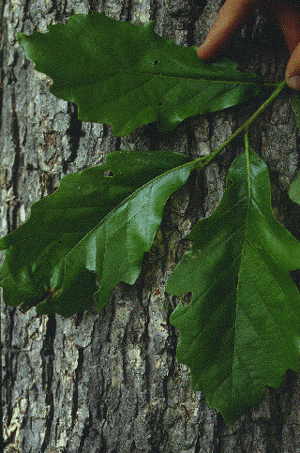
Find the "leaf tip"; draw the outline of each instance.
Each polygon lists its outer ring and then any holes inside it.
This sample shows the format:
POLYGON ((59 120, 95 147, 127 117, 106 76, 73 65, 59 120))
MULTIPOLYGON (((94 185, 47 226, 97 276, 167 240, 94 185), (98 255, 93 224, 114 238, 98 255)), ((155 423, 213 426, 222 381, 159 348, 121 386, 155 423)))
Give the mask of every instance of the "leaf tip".
POLYGON ((23 48, 24 43, 27 41, 28 37, 27 35, 21 32, 18 32, 17 35, 17 40, 18 42, 21 46, 23 48))

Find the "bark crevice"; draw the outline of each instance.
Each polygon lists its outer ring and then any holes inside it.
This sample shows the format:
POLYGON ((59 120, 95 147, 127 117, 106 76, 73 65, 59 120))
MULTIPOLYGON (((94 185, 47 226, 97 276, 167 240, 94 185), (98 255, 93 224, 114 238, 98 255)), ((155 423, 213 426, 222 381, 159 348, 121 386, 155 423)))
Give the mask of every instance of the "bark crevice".
MULTIPOLYGON (((142 273, 134 286, 119 284, 102 314, 84 312, 64 321, 58 316, 37 316, 33 308, 22 314, 19 310, 2 305, 2 353, 5 366, 3 370, 3 445, 28 453, 62 452, 67 453, 183 453, 228 453, 253 452, 300 453, 299 400, 300 385, 299 374, 294 374, 276 391, 268 391, 261 404, 245 413, 233 428, 227 425, 219 414, 206 406, 203 395, 190 389, 188 368, 178 363, 175 354, 179 333, 168 322, 174 299, 164 293, 167 277, 191 244, 185 237, 197 220, 212 213, 224 192, 226 174, 233 158, 243 150, 242 140, 237 140, 202 174, 194 173, 185 188, 171 198, 166 206, 162 226, 152 249, 144 258, 142 273)), ((82 13, 94 10, 135 23, 155 19, 157 32, 174 40, 181 46, 199 45, 214 21, 222 1, 210 0, 103 0, 25 0, 22 4, 5 0, 0 5, 1 30, 0 59, 0 78, 5 90, 0 95, 0 135, 1 177, 0 192, 3 211, 2 234, 12 231, 26 218, 33 202, 54 190, 60 177, 64 174, 99 164, 109 152, 122 149, 155 151, 160 150, 176 151, 194 158, 214 150, 258 104, 259 100, 218 113, 186 120, 173 131, 165 135, 159 134, 153 125, 145 126, 127 137, 113 138, 110 126, 82 123, 77 118, 77 107, 56 100, 45 89, 45 81, 24 59, 22 51, 16 43, 16 32, 23 30, 45 29, 49 23, 65 23, 72 12, 82 13), (59 117, 53 112, 60 104, 59 117)), ((294 216, 287 201, 286 190, 299 169, 299 137, 287 97, 283 98, 248 131, 251 144, 268 164, 273 181, 274 194, 280 216, 300 238, 299 217, 294 216)), ((269 81, 283 78, 287 52, 266 21, 256 14, 235 40, 228 53, 243 67, 249 67, 269 81)))
POLYGON ((53 368, 55 351, 54 350, 54 344, 56 329, 56 322, 55 315, 49 315, 47 323, 47 327, 43 344, 41 351, 42 367, 42 387, 44 391, 45 395, 45 405, 47 409, 47 416, 45 422, 45 433, 43 442, 41 446, 41 453, 45 453, 50 443, 52 426, 54 415, 55 407, 54 409, 55 399, 52 388, 54 371, 53 368))

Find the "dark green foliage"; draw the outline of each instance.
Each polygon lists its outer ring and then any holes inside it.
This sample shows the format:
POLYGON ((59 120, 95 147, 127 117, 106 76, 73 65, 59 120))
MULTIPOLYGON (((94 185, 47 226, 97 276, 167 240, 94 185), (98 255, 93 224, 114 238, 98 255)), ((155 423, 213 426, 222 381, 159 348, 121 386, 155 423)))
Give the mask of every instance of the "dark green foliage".
MULTIPOLYGON (((171 316, 171 323, 180 329, 181 334, 177 354, 178 360, 190 366, 192 388, 203 391, 210 405, 219 409, 228 423, 234 423, 247 407, 260 401, 267 385, 278 387, 287 369, 298 370, 300 341, 300 295, 288 272, 300 268, 300 244, 274 217, 271 207, 269 175, 266 166, 246 145, 246 153, 235 159, 228 174, 226 190, 219 206, 210 217, 200 221, 188 236, 193 242, 192 249, 181 261, 168 281, 167 292, 181 296, 187 292, 193 293, 189 306, 179 304, 171 316)), ((184 156, 174 153, 116 152, 107 156, 105 164, 63 178, 59 189, 52 195, 34 204, 28 222, 0 240, 0 249, 5 251, 6 257, 0 272, 0 281, 6 303, 26 309, 36 305, 38 313, 59 313, 67 317, 83 309, 89 309, 93 296, 100 311, 108 300, 115 285, 122 281, 132 285, 139 275, 144 254, 149 250, 162 218, 164 206, 169 196, 186 182, 192 169, 203 163, 203 169, 231 139, 207 157, 190 162, 184 156)), ((80 119, 111 124, 115 135, 125 135, 150 122, 155 122, 160 131, 168 131, 190 116, 220 110, 238 104, 267 88, 251 71, 239 72, 235 63, 227 61, 210 64, 199 61, 194 47, 184 49, 153 33, 154 22, 140 26, 115 21, 97 13, 88 16, 78 15, 71 17, 67 25, 50 25, 48 33, 20 34, 18 38, 28 58, 35 62, 37 70, 47 74, 54 80, 50 91, 60 98, 78 103, 80 119)), ((285 84, 281 82, 271 96, 233 136, 245 131, 270 102, 278 96, 285 84)), ((290 197, 300 205, 300 176, 291 186, 290 197)), ((300 124, 300 96, 296 93, 292 99, 296 120, 300 124)))
POLYGON ((156 121, 159 129, 164 132, 169 130, 188 117, 198 114, 217 111, 237 104, 260 92, 264 85, 260 83, 259 78, 249 71, 239 72, 235 63, 230 61, 208 64, 200 61, 196 53, 196 47, 181 48, 168 39, 160 37, 153 32, 154 22, 139 26, 124 22, 118 22, 94 11, 91 15, 73 15, 67 24, 50 26, 48 33, 44 34, 36 32, 29 36, 19 34, 18 39, 28 58, 35 62, 37 70, 50 76, 54 82, 50 90, 57 97, 74 102, 79 105, 79 116, 81 120, 112 124, 114 135, 123 136, 148 123, 156 121))
POLYGON ((240 156, 233 163, 227 176, 227 188, 217 209, 210 217, 200 221, 188 236, 193 242, 192 250, 184 257, 171 276, 167 285, 167 292, 181 296, 186 292, 192 292, 192 301, 186 308, 180 303, 171 316, 171 323, 180 329, 181 335, 177 353, 178 360, 191 368, 191 388, 204 392, 209 405, 217 408, 228 422, 234 423, 247 407, 257 402, 263 397, 266 385, 278 387, 288 369, 298 370, 300 341, 300 296, 288 272, 300 268, 300 244, 274 217, 270 202, 270 186, 267 168, 255 153, 251 151, 248 162, 247 154, 240 156))
POLYGON ((6 250, 6 257, 0 272, 0 284, 3 288, 5 302, 11 305, 20 305, 24 309, 36 305, 38 314, 56 312, 66 316, 70 316, 80 310, 89 308, 93 295, 100 310, 106 304, 114 287, 120 280, 133 285, 140 272, 141 263, 144 253, 150 249, 156 231, 160 224, 164 206, 169 196, 185 183, 193 166, 192 164, 172 170, 172 168, 188 161, 184 156, 174 153, 154 153, 116 152, 108 155, 105 164, 66 176, 55 193, 39 201, 32 206, 30 218, 19 228, 0 240, 0 250, 6 250), (95 283, 96 273, 99 280, 99 289, 95 283))

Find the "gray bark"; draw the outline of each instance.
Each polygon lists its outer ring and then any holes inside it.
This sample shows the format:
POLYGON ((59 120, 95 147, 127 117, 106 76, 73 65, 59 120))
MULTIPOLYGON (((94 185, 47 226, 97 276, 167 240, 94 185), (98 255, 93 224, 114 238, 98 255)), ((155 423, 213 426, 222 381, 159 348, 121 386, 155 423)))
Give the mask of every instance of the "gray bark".
MULTIPOLYGON (((169 323, 169 316, 177 301, 166 294, 164 289, 168 275, 190 245, 184 238, 198 219, 213 212, 223 193, 225 176, 231 161, 243 148, 242 140, 238 139, 200 176, 196 178, 168 202, 163 222, 151 251, 145 258, 141 276, 133 287, 119 284, 103 313, 86 312, 65 320, 59 316, 37 316, 34 308, 24 314, 2 303, 2 363, 3 437, 5 452, 34 453, 175 453, 300 452, 300 375, 290 372, 279 389, 267 389, 263 402, 247 411, 233 427, 226 424, 216 410, 208 408, 203 395, 190 389, 188 368, 178 363, 175 357, 178 333, 169 323)), ((222 1, 180 0, 4 0, 0 6, 2 39, 0 60, 3 89, 0 107, 0 142, 1 236, 13 230, 28 217, 31 204, 54 191, 63 175, 101 163, 107 153, 120 149, 169 149, 196 157, 214 150, 259 106, 259 100, 212 115, 187 120, 170 134, 160 137, 152 126, 147 126, 122 139, 115 138, 107 125, 80 123, 74 106, 51 95, 48 91, 49 79, 33 70, 33 64, 29 64, 16 40, 16 32, 45 31, 48 24, 65 23, 71 14, 98 10, 113 18, 138 24, 155 19, 157 33, 169 37, 181 46, 200 45, 216 16, 222 1)), ((250 138, 252 145, 263 157, 271 171, 274 209, 279 219, 297 235, 299 217, 285 194, 298 168, 298 133, 287 95, 282 95, 251 129, 250 138)), ((287 59, 287 52, 280 37, 270 32, 270 24, 256 13, 230 47, 229 56, 271 81, 282 79, 287 59)))

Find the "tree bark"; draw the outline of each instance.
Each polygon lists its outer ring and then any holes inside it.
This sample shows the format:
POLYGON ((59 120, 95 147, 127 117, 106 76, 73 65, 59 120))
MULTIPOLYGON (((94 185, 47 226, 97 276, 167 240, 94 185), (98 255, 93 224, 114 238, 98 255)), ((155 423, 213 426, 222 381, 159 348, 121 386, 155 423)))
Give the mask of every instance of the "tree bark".
MULTIPOLYGON (((162 225, 151 250, 144 259, 142 274, 134 286, 120 284, 115 290, 109 303, 101 313, 85 312, 68 319, 57 316, 37 316, 34 308, 23 314, 17 309, 1 305, 2 349, 3 448, 6 453, 177 453, 300 452, 300 383, 298 374, 290 372, 279 389, 267 389, 263 402, 247 411, 233 427, 228 426, 216 410, 208 408, 203 395, 190 389, 188 368, 178 363, 175 357, 178 333, 169 323, 169 316, 178 301, 164 293, 167 277, 190 244, 185 237, 197 220, 213 212, 223 194, 227 170, 234 157, 243 151, 243 139, 237 139, 202 175, 193 177, 187 185, 167 203, 162 225)), ((167 149, 180 152, 196 158, 217 148, 261 103, 261 99, 219 113, 187 119, 171 133, 160 136, 151 124, 122 139, 114 137, 107 125, 82 123, 78 120, 76 107, 48 93, 49 78, 34 71, 32 64, 27 61, 16 39, 16 32, 45 31, 49 24, 66 22, 71 14, 99 11, 113 18, 138 24, 156 19, 156 33, 171 38, 181 46, 200 45, 216 16, 222 1, 180 0, 4 0, 0 6, 2 38, 0 60, 3 90, 0 102, 0 143, 1 235, 10 232, 28 218, 31 203, 55 191, 62 175, 102 163, 107 153, 120 149, 141 150, 167 149)), ((264 159, 270 169, 274 210, 278 218, 299 238, 299 215, 287 196, 287 190, 299 167, 298 148, 298 132, 287 95, 283 93, 250 130, 251 145, 264 159)), ((236 38, 227 53, 243 67, 250 68, 269 82, 282 80, 288 55, 282 39, 272 32, 266 19, 255 13, 247 25, 236 38)))

